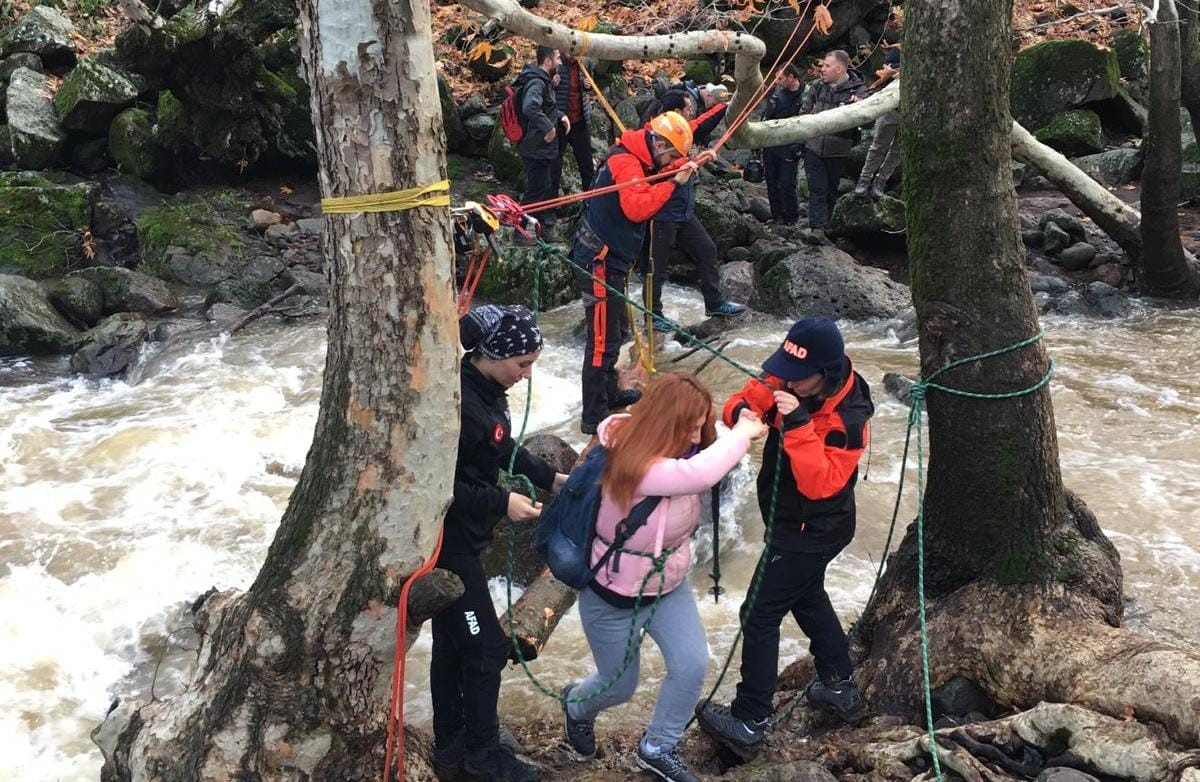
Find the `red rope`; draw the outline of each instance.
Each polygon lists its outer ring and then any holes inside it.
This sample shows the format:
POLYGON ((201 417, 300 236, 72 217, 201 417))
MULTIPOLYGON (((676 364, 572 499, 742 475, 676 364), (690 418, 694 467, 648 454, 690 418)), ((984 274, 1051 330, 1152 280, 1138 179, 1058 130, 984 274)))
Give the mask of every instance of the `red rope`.
POLYGON ((402 586, 398 602, 398 610, 395 637, 394 670, 391 692, 383 782, 388 782, 392 766, 394 749, 397 768, 396 779, 402 782, 405 778, 403 718, 404 702, 404 685, 406 669, 406 653, 407 611, 409 592, 414 583, 433 569, 440 554, 443 538, 444 527, 440 526, 433 554, 402 586))
POLYGON ((473 296, 484 272, 491 250, 490 246, 484 249, 482 253, 472 255, 459 295, 458 315, 460 319, 469 311, 473 296))

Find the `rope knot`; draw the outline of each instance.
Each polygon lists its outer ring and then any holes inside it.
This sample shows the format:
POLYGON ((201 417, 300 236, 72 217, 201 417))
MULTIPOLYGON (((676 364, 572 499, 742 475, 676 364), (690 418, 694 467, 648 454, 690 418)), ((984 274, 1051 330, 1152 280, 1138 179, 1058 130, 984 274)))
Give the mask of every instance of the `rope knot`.
POLYGON ((918 379, 914 384, 910 390, 911 404, 914 406, 921 403, 926 399, 928 387, 923 379, 918 379))

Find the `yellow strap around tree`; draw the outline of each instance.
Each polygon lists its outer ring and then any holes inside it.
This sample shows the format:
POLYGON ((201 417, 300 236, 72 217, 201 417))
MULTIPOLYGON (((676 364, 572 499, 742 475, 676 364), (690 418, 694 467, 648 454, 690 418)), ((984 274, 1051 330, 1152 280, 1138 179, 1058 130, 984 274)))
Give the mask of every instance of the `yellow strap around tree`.
POLYGON ((321 200, 322 211, 326 214, 369 213, 401 211, 423 206, 450 206, 450 183, 448 179, 430 185, 405 190, 374 194, 328 198, 321 200))
POLYGON ((584 56, 589 44, 589 38, 586 32, 581 31, 583 41, 579 52, 575 58, 581 70, 596 96, 614 124, 622 133, 626 131, 626 128, 613 108, 610 104, 584 64, 584 56))

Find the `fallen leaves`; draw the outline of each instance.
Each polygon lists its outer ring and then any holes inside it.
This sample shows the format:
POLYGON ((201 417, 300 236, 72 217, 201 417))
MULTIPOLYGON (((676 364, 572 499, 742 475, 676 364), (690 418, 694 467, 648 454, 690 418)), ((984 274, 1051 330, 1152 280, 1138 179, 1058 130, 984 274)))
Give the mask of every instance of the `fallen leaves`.
POLYGON ((467 57, 469 61, 482 60, 489 63, 494 52, 493 46, 488 41, 482 41, 474 46, 468 53, 467 57))
POLYGON ((833 26, 833 19, 826 5, 822 4, 816 7, 813 13, 815 26, 821 35, 828 35, 833 26))

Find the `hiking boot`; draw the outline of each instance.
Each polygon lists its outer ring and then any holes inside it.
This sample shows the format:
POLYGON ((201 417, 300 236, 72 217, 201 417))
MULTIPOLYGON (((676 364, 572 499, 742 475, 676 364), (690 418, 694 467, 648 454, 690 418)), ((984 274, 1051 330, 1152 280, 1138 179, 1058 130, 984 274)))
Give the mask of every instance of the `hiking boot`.
POLYGON ((636 763, 640 767, 651 772, 661 778, 670 782, 700 782, 699 778, 691 771, 678 754, 678 746, 674 747, 667 751, 654 754, 647 752, 644 739, 638 743, 636 754, 636 763))
POLYGON ((454 737, 448 745, 440 749, 435 744, 432 756, 432 766, 435 775, 440 782, 457 782, 461 777, 464 758, 466 753, 464 732, 460 731, 454 737))
POLYGON ((513 231, 512 245, 523 247, 537 246, 537 239, 532 235, 528 235, 515 230, 513 231))
POLYGON ((863 196, 867 194, 868 190, 868 185, 864 182, 858 182, 855 187, 853 191, 854 195, 859 196, 863 196))
POLYGON ((716 309, 706 309, 706 317, 734 317, 740 315, 746 311, 746 306, 729 301, 721 303, 716 309))
POLYGON ((832 714, 849 723, 855 722, 861 714, 862 702, 858 689, 853 679, 849 678, 840 681, 826 682, 818 678, 808 689, 806 696, 810 704, 817 708, 832 714))
POLYGON ((882 186, 876 185, 871 188, 870 193, 871 199, 878 200, 885 196, 885 192, 882 186))
POLYGON ((596 435, 598 427, 598 424, 594 423, 581 422, 580 429, 581 433, 589 435, 596 435))
POLYGON ((571 691, 575 688, 577 683, 566 685, 562 691, 562 695, 564 699, 562 703, 564 716, 564 730, 566 739, 571 748, 582 761, 593 758, 596 752, 596 746, 594 728, 594 720, 581 720, 573 719, 569 713, 569 705, 565 699, 569 698, 571 691))
POLYGON ((675 330, 671 323, 662 316, 660 315, 655 315, 653 319, 653 329, 656 333, 665 334, 674 332, 675 330))
POLYGON ((464 780, 471 782, 536 782, 540 776, 540 768, 520 760, 498 744, 488 748, 467 753, 463 764, 464 780))
POLYGON ((617 410, 626 408, 638 402, 642 397, 642 392, 638 389, 622 389, 618 391, 615 396, 609 399, 609 406, 610 410, 617 410))
POLYGON ((743 760, 748 761, 754 758, 760 750, 770 725, 769 720, 765 718, 754 721, 738 719, 733 715, 729 706, 710 703, 704 706, 698 705, 696 711, 698 722, 704 731, 743 760))

